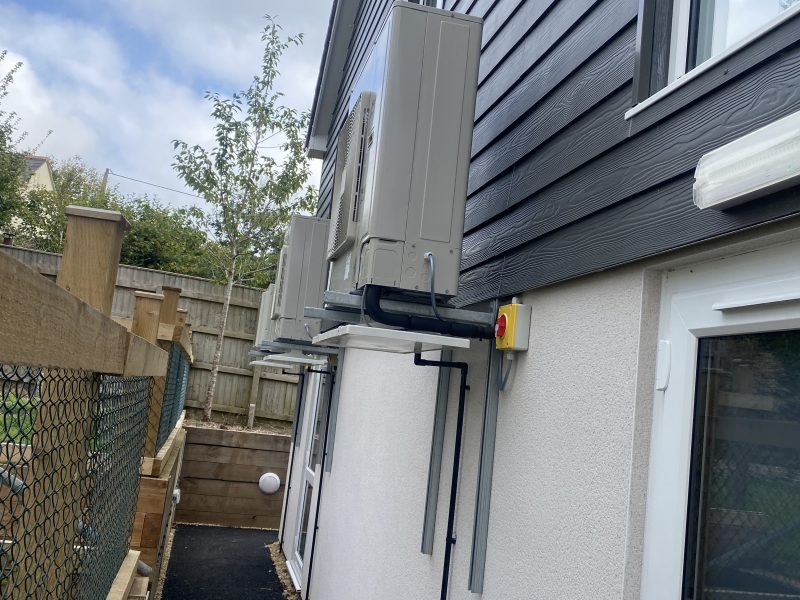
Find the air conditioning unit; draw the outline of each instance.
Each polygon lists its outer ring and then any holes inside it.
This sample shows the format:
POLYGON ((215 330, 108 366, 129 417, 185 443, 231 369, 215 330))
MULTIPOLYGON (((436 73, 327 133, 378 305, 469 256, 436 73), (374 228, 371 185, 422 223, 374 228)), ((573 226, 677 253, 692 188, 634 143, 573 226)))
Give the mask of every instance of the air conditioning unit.
POLYGON ((425 254, 432 253, 435 263, 435 293, 451 297, 457 292, 482 28, 481 19, 406 2, 394 2, 351 94, 349 116, 338 137, 332 215, 327 251, 331 266, 329 289, 350 292, 371 284, 418 292, 430 292, 431 269, 425 254))
POLYGON ((314 335, 319 334, 320 320, 315 318, 304 318, 304 307, 321 307, 327 272, 326 251, 329 220, 309 216, 293 215, 286 233, 284 245, 281 252, 275 285, 271 315, 274 325, 274 340, 282 340, 309 343, 314 335))
POLYGON ((267 290, 262 293, 259 309, 256 331, 255 345, 259 346, 266 342, 274 341, 274 322, 272 318, 272 313, 274 301, 274 296, 275 284, 270 284, 267 290))

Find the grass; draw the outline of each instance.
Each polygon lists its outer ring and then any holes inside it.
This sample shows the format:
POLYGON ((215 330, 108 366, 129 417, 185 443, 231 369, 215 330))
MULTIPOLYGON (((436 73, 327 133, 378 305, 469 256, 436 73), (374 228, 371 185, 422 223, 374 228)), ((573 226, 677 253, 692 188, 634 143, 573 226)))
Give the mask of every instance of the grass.
POLYGON ((3 401, 3 408, 2 423, 0 423, 0 432, 3 442, 13 442, 23 444, 30 444, 33 436, 33 426, 35 418, 35 401, 27 397, 18 397, 12 394, 8 394, 3 401))

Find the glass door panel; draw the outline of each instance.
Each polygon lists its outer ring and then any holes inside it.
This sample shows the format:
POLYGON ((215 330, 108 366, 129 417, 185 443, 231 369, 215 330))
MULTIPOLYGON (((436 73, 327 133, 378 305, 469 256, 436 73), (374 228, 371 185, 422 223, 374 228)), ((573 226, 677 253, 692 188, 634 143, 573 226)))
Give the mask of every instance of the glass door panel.
POLYGON ((684 599, 699 600, 757 599, 763 600, 800 598, 800 330, 707 338, 699 340, 683 593, 684 599))

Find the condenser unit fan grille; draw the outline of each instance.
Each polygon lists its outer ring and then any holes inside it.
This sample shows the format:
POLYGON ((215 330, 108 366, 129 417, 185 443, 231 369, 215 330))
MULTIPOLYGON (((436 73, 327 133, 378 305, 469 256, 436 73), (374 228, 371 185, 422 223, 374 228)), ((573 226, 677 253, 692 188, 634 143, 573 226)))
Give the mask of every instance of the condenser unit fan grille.
POLYGON ((355 236, 355 224, 358 219, 358 213, 362 191, 362 182, 366 156, 371 114, 375 95, 365 91, 360 96, 340 134, 337 152, 337 162, 343 166, 338 171, 339 183, 335 194, 328 248, 328 259, 334 259, 353 243, 355 236))

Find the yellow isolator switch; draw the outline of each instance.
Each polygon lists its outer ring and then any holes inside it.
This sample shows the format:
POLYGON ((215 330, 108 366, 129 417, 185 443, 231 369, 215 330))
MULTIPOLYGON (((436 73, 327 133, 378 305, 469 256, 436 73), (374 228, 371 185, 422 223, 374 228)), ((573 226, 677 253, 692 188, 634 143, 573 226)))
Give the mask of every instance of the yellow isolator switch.
POLYGON ((523 304, 513 303, 498 307, 498 316, 495 327, 496 345, 497 350, 518 351, 528 351, 531 316, 531 307, 523 304))

